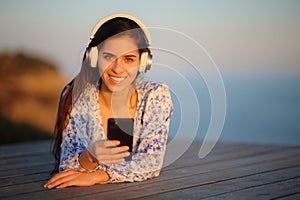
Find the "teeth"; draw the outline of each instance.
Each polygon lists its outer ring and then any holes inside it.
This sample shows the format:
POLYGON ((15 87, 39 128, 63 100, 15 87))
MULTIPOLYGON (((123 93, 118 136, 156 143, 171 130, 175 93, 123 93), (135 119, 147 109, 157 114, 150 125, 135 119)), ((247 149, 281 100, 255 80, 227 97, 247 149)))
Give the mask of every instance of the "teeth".
POLYGON ((119 78, 111 76, 110 76, 112 79, 118 82, 122 81, 126 78, 124 77, 119 78))

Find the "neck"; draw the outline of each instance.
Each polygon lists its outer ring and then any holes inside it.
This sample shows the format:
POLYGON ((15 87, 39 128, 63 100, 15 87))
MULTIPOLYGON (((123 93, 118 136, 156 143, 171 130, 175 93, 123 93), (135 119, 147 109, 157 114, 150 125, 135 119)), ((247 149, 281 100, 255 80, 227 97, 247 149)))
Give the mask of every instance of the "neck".
POLYGON ((115 115, 123 115, 125 114, 121 114, 121 112, 126 111, 124 112, 128 113, 128 109, 130 109, 133 105, 134 107, 134 103, 132 103, 132 97, 135 91, 134 87, 132 85, 124 90, 116 92, 113 92, 109 90, 102 84, 99 93, 99 97, 100 105, 104 106, 108 109, 115 115), (119 112, 120 112, 120 114, 118 114, 119 112))

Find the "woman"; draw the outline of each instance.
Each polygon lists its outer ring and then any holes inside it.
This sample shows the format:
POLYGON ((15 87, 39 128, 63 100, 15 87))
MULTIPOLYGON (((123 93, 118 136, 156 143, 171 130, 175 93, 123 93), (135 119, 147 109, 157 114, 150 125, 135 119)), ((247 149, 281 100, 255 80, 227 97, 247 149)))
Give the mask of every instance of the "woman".
POLYGON ((117 14, 105 18, 98 23, 92 32, 91 39, 83 59, 81 70, 75 79, 68 84, 62 93, 55 130, 56 139, 53 150, 56 160, 56 168, 60 171, 46 183, 44 187, 49 189, 54 188, 64 188, 70 186, 86 186, 104 183, 127 182, 141 181, 158 176, 161 170, 165 151, 172 107, 169 89, 166 85, 145 81, 139 75, 150 68, 152 55, 149 48, 150 36, 144 25, 138 20, 131 16, 122 14, 117 14), (132 154, 131 160, 124 160, 130 155, 128 146, 119 146, 120 141, 107 139, 108 128, 107 123, 108 118, 134 118, 132 154))

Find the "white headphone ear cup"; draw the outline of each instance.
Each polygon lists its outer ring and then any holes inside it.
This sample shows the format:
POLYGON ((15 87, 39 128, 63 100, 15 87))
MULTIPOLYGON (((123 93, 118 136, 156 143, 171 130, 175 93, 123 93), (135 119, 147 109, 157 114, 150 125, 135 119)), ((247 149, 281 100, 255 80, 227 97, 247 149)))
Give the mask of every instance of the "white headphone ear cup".
POLYGON ((148 69, 149 71, 152 63, 152 55, 147 52, 143 52, 141 55, 140 62, 139 72, 142 73, 144 73, 148 71, 148 69))
POLYGON ((97 67, 98 57, 98 48, 96 47, 91 47, 91 48, 88 53, 87 56, 87 58, 89 62, 89 66, 93 68, 96 68, 97 67))
POLYGON ((141 55, 140 60, 139 72, 141 73, 145 73, 146 69, 147 60, 148 54, 147 56, 148 53, 147 52, 143 52, 141 55))
POLYGON ((152 57, 153 57, 151 53, 147 53, 146 67, 146 71, 150 70, 152 63, 152 57))

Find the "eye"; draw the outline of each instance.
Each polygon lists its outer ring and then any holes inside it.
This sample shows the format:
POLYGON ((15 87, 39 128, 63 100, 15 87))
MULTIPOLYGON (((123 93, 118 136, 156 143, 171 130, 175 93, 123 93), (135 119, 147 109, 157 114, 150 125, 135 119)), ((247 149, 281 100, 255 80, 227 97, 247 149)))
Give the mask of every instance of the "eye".
POLYGON ((113 56, 109 54, 104 54, 104 56, 103 56, 105 60, 110 61, 114 60, 113 59, 113 56))
POLYGON ((107 62, 112 62, 115 58, 116 57, 112 54, 107 52, 103 52, 102 54, 102 58, 107 62))
POLYGON ((135 62, 134 61, 134 59, 130 57, 125 57, 126 64, 127 63, 135 62))

